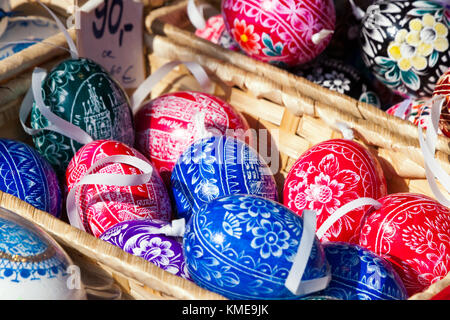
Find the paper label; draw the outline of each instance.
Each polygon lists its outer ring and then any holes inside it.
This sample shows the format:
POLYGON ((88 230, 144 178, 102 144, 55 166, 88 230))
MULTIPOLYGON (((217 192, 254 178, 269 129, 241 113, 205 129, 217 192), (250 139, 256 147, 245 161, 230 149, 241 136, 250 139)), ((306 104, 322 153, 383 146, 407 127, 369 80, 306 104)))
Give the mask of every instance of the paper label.
POLYGON ((145 78, 144 50, 143 45, 143 4, 136 0, 89 0, 82 6, 77 8, 75 16, 77 31, 77 45, 80 57, 84 57, 89 58, 103 66, 125 89, 135 89, 145 78))

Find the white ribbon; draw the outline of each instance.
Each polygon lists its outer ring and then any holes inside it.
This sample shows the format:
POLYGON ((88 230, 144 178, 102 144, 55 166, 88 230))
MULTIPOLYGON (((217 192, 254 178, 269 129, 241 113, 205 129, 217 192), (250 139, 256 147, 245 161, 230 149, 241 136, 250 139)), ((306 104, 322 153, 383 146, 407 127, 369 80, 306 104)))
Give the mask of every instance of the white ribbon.
POLYGON ((42 95, 42 83, 47 74, 45 70, 40 68, 34 68, 32 75, 32 82, 31 86, 22 102, 19 112, 19 120, 25 132, 31 135, 35 135, 43 130, 50 130, 59 133, 84 145, 94 140, 85 131, 73 124, 61 118, 52 112, 49 107, 45 105, 42 95), (33 100, 35 101, 36 107, 40 112, 51 124, 43 128, 35 129, 27 127, 25 123, 31 111, 33 104, 33 100))
POLYGON ((63 24, 57 16, 45 5, 39 0, 36 0, 40 5, 44 7, 53 18, 55 21, 58 27, 64 35, 68 44, 70 52, 71 52, 71 57, 74 59, 78 59, 79 57, 78 51, 76 46, 73 40, 66 29, 63 24))
POLYGON ((352 201, 342 206, 330 215, 324 222, 317 231, 316 234, 320 240, 328 230, 335 222, 348 213, 357 208, 368 205, 371 205, 378 209, 382 206, 380 202, 376 200, 371 198, 363 197, 364 198, 359 198, 352 201))
POLYGON ((393 115, 402 119, 405 119, 405 113, 413 101, 410 97, 409 99, 407 99, 403 100, 395 111, 393 115))
POLYGON ((183 237, 183 236, 185 232, 185 220, 186 219, 182 218, 180 219, 172 220, 170 224, 164 225, 163 227, 159 228, 157 232, 160 234, 163 234, 167 236, 178 237, 183 237))
POLYGON ((349 140, 353 140, 354 138, 354 133, 350 126, 344 122, 336 121, 335 124, 336 128, 340 130, 342 134, 344 139, 349 140))
POLYGON ((205 7, 204 5, 202 6, 197 7, 195 3, 195 0, 188 0, 187 7, 187 14, 189 19, 193 26, 197 29, 204 29, 206 26, 206 22, 203 13, 203 11, 205 7))
POLYGON ((137 89, 136 89, 131 98, 131 104, 133 113, 136 114, 142 105, 143 102, 156 84, 174 68, 180 64, 184 64, 188 68, 200 85, 205 92, 211 92, 213 87, 209 77, 203 67, 199 64, 195 62, 185 61, 173 61, 167 63, 162 66, 141 83, 137 89))
POLYGON ((354 0, 349 0, 352 10, 352 12, 355 17, 358 21, 361 21, 365 15, 365 14, 364 10, 363 10, 354 3, 354 0))
POLYGON ((80 181, 73 186, 67 197, 66 206, 68 218, 71 225, 81 230, 86 231, 81 220, 79 210, 79 196, 81 195, 76 196, 76 191, 78 186, 90 184, 96 184, 112 186, 135 186, 144 184, 149 182, 153 173, 153 168, 150 163, 134 156, 124 155, 115 155, 111 156, 108 156, 97 161, 89 168, 80 181), (135 167, 142 171, 142 174, 124 174, 97 173, 91 174, 91 172, 108 163, 118 163, 127 164, 135 167))
MULTIPOLYGON (((450 194, 450 176, 444 171, 435 158, 436 144, 437 144, 439 125, 439 121, 442 108, 446 100, 444 95, 439 95, 432 98, 430 102, 431 106, 431 120, 426 130, 426 140, 423 135, 422 128, 418 125, 418 131, 420 146, 423 154, 425 171, 428 182, 431 190, 438 201, 445 206, 450 207, 450 201, 446 196, 442 194, 436 182, 436 178, 446 190, 450 194)), ((423 115, 421 115, 419 120, 422 120, 423 115)))
POLYGON ((303 230, 299 245, 292 265, 287 278, 286 277, 285 284, 286 288, 296 295, 305 295, 314 292, 320 291, 326 288, 332 276, 329 273, 325 276, 320 278, 302 281, 302 278, 308 262, 314 242, 316 236, 315 232, 316 228, 316 211, 304 210, 302 215, 303 219, 303 230))
POLYGON ((313 44, 317 45, 331 34, 335 33, 334 32, 333 30, 326 29, 322 29, 322 30, 312 35, 311 40, 313 43, 313 44))

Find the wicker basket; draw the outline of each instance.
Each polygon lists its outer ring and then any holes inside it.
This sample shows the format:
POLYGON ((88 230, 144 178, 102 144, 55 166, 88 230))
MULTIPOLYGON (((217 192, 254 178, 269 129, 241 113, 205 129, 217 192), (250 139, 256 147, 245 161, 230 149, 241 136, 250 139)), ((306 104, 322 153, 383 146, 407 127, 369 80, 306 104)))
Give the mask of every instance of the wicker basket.
MULTIPOLYGON (((409 191, 432 195, 425 177, 422 158, 417 137, 417 128, 411 124, 388 115, 372 106, 359 103, 349 98, 322 88, 303 79, 285 74, 275 69, 270 78, 263 77, 260 71, 253 72, 208 51, 212 46, 217 52, 221 49, 199 39, 202 49, 184 44, 182 39, 175 40, 172 36, 148 33, 144 38, 148 48, 148 59, 150 71, 171 60, 186 60, 197 61, 205 67, 215 84, 215 94, 226 100, 243 113, 253 129, 267 128, 270 133, 277 134, 279 143, 277 147, 280 155, 280 170, 275 174, 280 193, 286 175, 297 158, 312 145, 324 140, 343 137, 341 133, 335 126, 336 122, 342 122, 353 128, 356 140, 366 146, 381 162, 388 184, 389 192, 409 191)), ((133 299, 224 299, 223 297, 203 289, 188 281, 164 271, 144 259, 131 255, 116 247, 71 226, 66 222, 34 208, 13 196, 0 192, 0 205, 36 223, 46 230, 82 264, 97 266, 106 272, 121 288, 124 294, 133 299)), ((18 54, 21 58, 13 56, 0 63, 0 85, 7 87, 0 96, 0 135, 29 142, 29 138, 23 133, 18 118, 18 111, 22 98, 30 83, 31 68, 38 65, 48 68, 67 56, 60 50, 40 45, 35 45, 18 54), (18 61, 25 61, 28 67, 24 69, 18 61), (3 70, 10 74, 4 75, 3 70)), ((201 90, 196 81, 182 65, 170 72, 153 90, 150 96, 155 97, 167 92, 183 90, 201 90)), ((445 171, 450 172, 450 139, 440 138, 437 154, 445 171)), ((450 275, 411 298, 412 299, 428 299, 450 284, 450 275)), ((153 19, 155 14, 174 9, 172 5, 152 11, 147 20, 156 22, 162 30, 170 29, 189 35, 185 31, 153 19)), ((65 41, 61 34, 47 40, 65 46, 65 41)), ((225 58, 231 52, 221 52, 225 58)), ((170 17, 175 19, 177 15, 171 13, 170 17)))

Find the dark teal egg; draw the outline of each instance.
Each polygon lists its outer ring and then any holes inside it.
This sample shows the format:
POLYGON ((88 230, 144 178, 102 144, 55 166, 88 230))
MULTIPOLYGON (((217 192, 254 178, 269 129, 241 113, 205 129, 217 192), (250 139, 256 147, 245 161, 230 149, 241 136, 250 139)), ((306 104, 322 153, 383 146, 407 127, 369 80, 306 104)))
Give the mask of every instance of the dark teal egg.
MULTIPOLYGON (((79 127, 91 136, 93 140, 110 139, 122 142, 132 146, 134 142, 134 128, 132 114, 128 97, 120 85, 110 76, 106 70, 92 60, 82 58, 78 59, 67 59, 52 69, 43 80, 42 87, 43 100, 53 113, 65 120, 79 127)), ((36 148, 52 165, 59 174, 63 173, 75 152, 84 145, 64 135, 48 130, 44 130, 32 137, 36 148)), ((48 125, 49 121, 41 114, 37 107, 33 105, 31 116, 31 126, 36 129, 42 128, 48 125)))

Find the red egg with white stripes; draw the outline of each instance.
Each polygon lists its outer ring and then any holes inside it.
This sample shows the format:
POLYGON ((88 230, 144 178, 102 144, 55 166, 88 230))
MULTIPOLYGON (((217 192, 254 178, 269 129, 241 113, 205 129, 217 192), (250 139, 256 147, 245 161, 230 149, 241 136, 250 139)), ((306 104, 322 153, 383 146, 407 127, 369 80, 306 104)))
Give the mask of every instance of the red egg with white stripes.
POLYGON ((296 66, 310 61, 322 53, 329 43, 335 28, 336 14, 333 0, 223 0, 221 8, 226 28, 234 40, 247 55, 258 60, 284 66, 296 66))
POLYGON ((201 126, 196 123, 196 113, 205 112, 204 129, 222 134, 228 133, 235 137, 247 140, 246 135, 249 128, 248 124, 244 117, 229 104, 217 97, 206 93, 191 91, 185 91, 165 94, 143 105, 135 116, 136 138, 136 148, 151 160, 168 186, 170 182, 170 175, 176 162, 187 147, 193 143, 196 139, 201 138, 201 126))
POLYGON ((410 193, 395 193, 378 199, 381 205, 379 209, 372 208, 368 210, 362 225, 359 244, 364 247, 389 260, 401 278, 410 296, 423 291, 432 284, 444 278, 450 270, 450 209, 444 206, 435 200, 425 195, 410 193))
POLYGON ((444 95, 446 100, 441 110, 441 114, 439 122, 439 127, 443 134, 450 138, 450 69, 448 69, 439 79, 434 89, 433 96, 444 95))
MULTIPOLYGON (((317 226, 318 230, 337 209, 354 200, 361 198, 368 198, 377 199, 387 194, 387 188, 385 178, 381 167, 378 161, 367 149, 357 142, 345 139, 333 139, 316 144, 300 156, 290 170, 285 180, 283 194, 284 205, 291 209, 298 215, 302 215, 303 210, 315 210, 317 214, 317 226)), ((329 227, 320 239, 322 241, 339 241, 357 243, 360 223, 368 206, 363 206, 350 211, 335 222, 329 227)))
MULTIPOLYGON (((132 156, 144 161, 153 168, 150 180, 146 183, 135 186, 111 186, 99 183, 77 186, 76 196, 79 200, 78 209, 82 224, 87 232, 97 237, 114 225, 123 221, 140 218, 168 221, 172 220, 172 211, 170 199, 166 188, 158 172, 150 162, 139 151, 120 142, 109 140, 97 140, 82 146, 71 160, 66 171, 66 180, 68 192, 84 177, 91 166, 99 160, 109 156, 118 155, 132 156)), ((144 173, 138 168, 128 164, 115 162, 99 166, 90 173, 103 173, 127 175, 144 173)))

